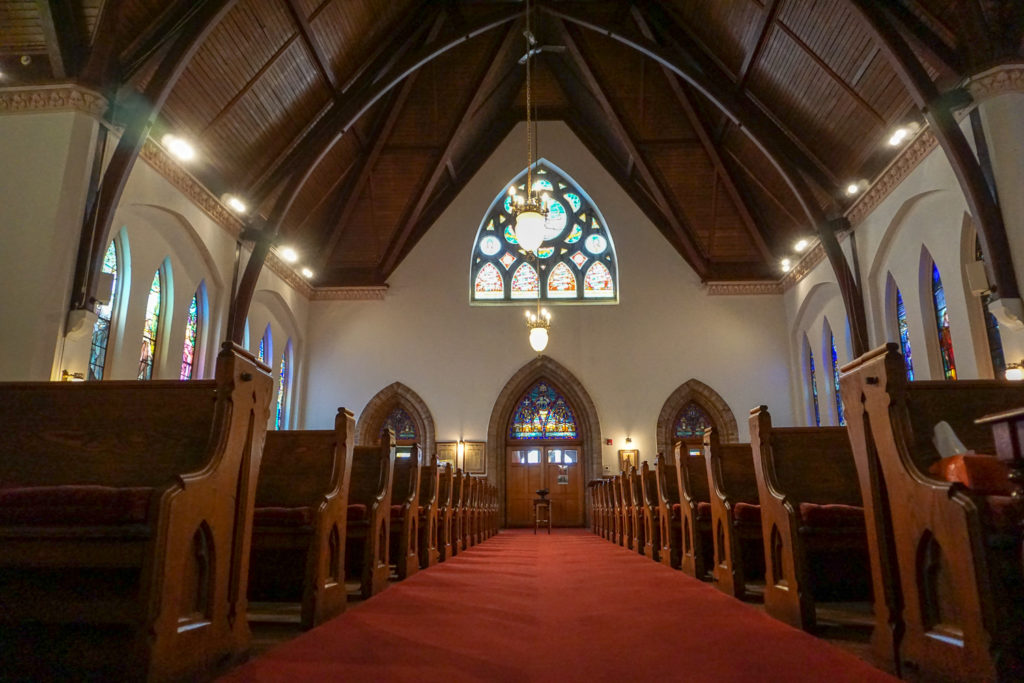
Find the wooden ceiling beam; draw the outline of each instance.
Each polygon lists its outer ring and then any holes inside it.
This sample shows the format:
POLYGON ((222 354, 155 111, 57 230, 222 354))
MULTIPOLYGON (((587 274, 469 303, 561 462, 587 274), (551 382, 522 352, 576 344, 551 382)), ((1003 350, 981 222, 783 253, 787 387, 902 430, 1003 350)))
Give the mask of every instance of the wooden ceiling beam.
MULTIPOLYGON (((741 94, 745 89, 748 78, 766 46, 779 11, 781 4, 781 0, 771 0, 762 11, 761 23, 757 33, 758 37, 753 48, 744 56, 744 60, 739 71, 736 83, 737 93, 741 94)), ((654 38, 650 35, 646 35, 650 41, 654 38)))
MULTIPOLYGON (((166 4, 158 15, 136 36, 132 37, 120 53, 121 79, 126 82, 131 80, 152 57, 166 47, 185 26, 193 15, 202 8, 202 3, 185 0, 176 0, 166 4)), ((103 34, 97 31, 96 35, 100 38, 103 34)))
POLYGON ((335 98, 340 97, 339 85, 327 58, 312 32, 310 24, 301 7, 297 5, 297 0, 283 0, 296 25, 299 34, 320 76, 335 98))
POLYGON ((890 10, 904 36, 923 52, 935 68, 950 77, 959 78, 964 71, 964 66, 962 57, 956 50, 952 48, 917 16, 902 3, 896 2, 891 4, 890 10))
POLYGON ((871 0, 843 0, 857 14, 882 48, 915 103, 919 107, 952 167, 970 211, 976 222, 987 262, 991 265, 996 290, 1001 298, 1020 299, 1020 293, 1010 254, 1010 248, 1002 213, 996 199, 987 185, 983 171, 953 113, 948 98, 944 98, 896 27, 893 20, 884 7, 871 0))
POLYGON ((76 77, 80 70, 83 52, 83 31, 69 0, 36 0, 36 5, 52 71, 55 79, 60 80, 76 77))
POLYGON ((417 194, 417 199, 405 216, 397 233, 385 253, 380 270, 388 276, 399 263, 399 258, 404 252, 405 244, 413 233, 441 180, 447 171, 451 184, 457 180, 451 158, 457 147, 470 137, 476 137, 480 129, 490 122, 475 126, 471 125, 473 117, 493 93, 502 76, 508 72, 508 55, 513 54, 516 41, 520 38, 520 22, 515 22, 510 26, 494 51, 489 55, 488 66, 475 84, 472 97, 462 112, 431 172, 417 194))
POLYGON ((661 211, 675 238, 682 247, 687 260, 703 278, 709 270, 709 262, 696 237, 695 232, 688 222, 683 211, 671 200, 668 190, 648 165, 646 158, 638 148, 632 134, 607 94, 605 87, 590 65, 589 59, 561 20, 556 22, 560 39, 564 42, 584 83, 605 114, 607 123, 616 137, 620 139, 633 159, 634 169, 643 181, 661 211))
POLYGON ((118 81, 120 77, 118 56, 120 39, 120 14, 127 0, 106 0, 101 7, 94 31, 95 38, 84 57, 82 66, 79 72, 79 80, 82 84, 105 93, 112 99, 116 92, 118 81))
MULTIPOLYGON (((677 75, 665 66, 660 65, 664 75, 677 101, 697 135, 704 150, 712 162, 740 216, 745 228, 752 239, 759 253, 766 262, 773 263, 775 258, 765 239, 764 234, 746 204, 729 169, 725 166, 705 121, 701 118, 683 85, 679 81, 677 75)), ((646 39, 654 41, 654 37, 650 27, 639 12, 634 12, 634 19, 646 39)), ((771 9, 777 10, 778 0, 771 9)))

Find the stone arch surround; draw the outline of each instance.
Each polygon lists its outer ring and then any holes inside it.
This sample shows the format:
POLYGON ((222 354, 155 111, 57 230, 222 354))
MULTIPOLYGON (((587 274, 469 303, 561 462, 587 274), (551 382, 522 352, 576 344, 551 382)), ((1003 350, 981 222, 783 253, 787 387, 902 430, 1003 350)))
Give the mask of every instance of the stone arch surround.
MULTIPOLYGON (((522 396, 535 382, 544 379, 556 387, 574 409, 578 427, 584 435, 583 448, 585 453, 583 477, 584 484, 602 473, 602 453, 600 424, 596 408, 588 392, 572 372, 556 361, 546 356, 540 356, 522 367, 510 378, 496 398, 488 424, 487 441, 487 465, 490 479, 498 486, 502 524, 506 517, 505 506, 507 427, 511 415, 522 396)), ((584 524, 588 522, 591 513, 589 497, 584 488, 584 524)))
POLYGON ((412 417, 419 435, 423 452, 428 457, 436 453, 435 438, 435 427, 431 412, 419 395, 409 387, 400 382, 394 382, 381 390, 371 398, 360 414, 356 427, 356 444, 363 445, 376 443, 380 426, 396 405, 400 406, 412 417))
POLYGON ((734 415, 727 403, 715 390, 697 379, 690 379, 678 387, 666 400, 659 415, 656 428, 658 449, 668 458, 672 457, 674 420, 682 408, 692 400, 702 407, 719 427, 721 441, 727 443, 735 443, 739 441, 737 423, 734 415))

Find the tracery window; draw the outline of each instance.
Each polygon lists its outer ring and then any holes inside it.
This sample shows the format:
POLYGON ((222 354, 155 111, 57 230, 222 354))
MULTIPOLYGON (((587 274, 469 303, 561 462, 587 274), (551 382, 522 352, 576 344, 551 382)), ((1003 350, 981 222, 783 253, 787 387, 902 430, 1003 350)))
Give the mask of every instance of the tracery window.
POLYGON ((204 284, 200 284, 191 300, 187 316, 180 379, 185 380, 192 379, 196 360, 195 356, 199 345, 202 323, 202 304, 204 284))
POLYGON ((819 404, 814 358, 813 353, 807 345, 808 367, 808 375, 810 394, 812 401, 814 420, 815 426, 821 427, 819 404))
POLYGON ((896 313, 897 329, 900 342, 901 352, 903 356, 907 374, 908 381, 914 381, 914 376, 912 354, 909 337, 909 328, 906 315, 906 310, 902 296, 898 288, 896 288, 896 313))
POLYGON ((703 439, 704 433, 707 428, 715 426, 713 421, 696 402, 692 401, 683 407, 675 423, 673 430, 676 439, 703 439))
POLYGON ((109 339, 112 315, 115 305, 118 275, 118 258, 116 242, 112 240, 104 256, 102 272, 112 275, 110 295, 106 304, 99 305, 96 310, 97 316, 92 335, 88 376, 90 380, 101 380, 103 376, 109 339))
POLYGON ((396 406, 385 419, 381 429, 382 434, 387 428, 391 428, 395 435, 396 442, 415 442, 417 439, 417 432, 414 420, 409 413, 400 406, 396 406))
POLYGON ((834 337, 834 333, 829 333, 830 340, 831 360, 834 392, 837 412, 838 425, 842 426, 846 425, 845 413, 840 390, 839 373, 839 362, 834 337))
POLYGON ((139 365, 138 380, 148 380, 152 378, 156 348, 163 306, 162 277, 161 272, 162 268, 158 268, 155 273, 147 299, 146 314, 139 365))
MULTIPOLYGON (((989 306, 991 302, 991 291, 987 291, 981 294, 980 299, 986 326, 986 331, 991 360, 995 377, 1002 377, 1006 367, 1005 358, 1002 346, 998 322, 994 315, 990 311, 989 306)), ((975 239, 975 259, 984 263, 984 256, 979 237, 975 239)))
POLYGON ((275 429, 281 430, 283 424, 286 424, 286 404, 288 393, 288 387, 290 380, 290 370, 291 340, 289 339, 282 354, 276 403, 275 418, 275 429))
MULTIPOLYGON (((485 303, 509 302, 530 299, 556 300, 563 302, 618 302, 618 280, 617 261, 610 233, 604 219, 585 193, 565 174, 547 161, 540 160, 534 168, 535 188, 551 197, 550 211, 545 224, 544 241, 534 257, 519 247, 514 234, 511 197, 504 190, 493 202, 479 228, 473 250, 471 270, 471 301, 485 303)), ((525 194, 526 170, 510 184, 525 194)))
POLYGON ((932 267, 932 291, 937 328, 939 347, 944 376, 947 379, 956 379, 956 373, 947 307, 942 282, 937 266, 933 262, 932 267))
POLYGON ((533 385, 526 393, 513 412, 508 437, 515 440, 530 440, 557 439, 574 440, 579 437, 574 413, 564 398, 550 384, 542 380, 533 385))

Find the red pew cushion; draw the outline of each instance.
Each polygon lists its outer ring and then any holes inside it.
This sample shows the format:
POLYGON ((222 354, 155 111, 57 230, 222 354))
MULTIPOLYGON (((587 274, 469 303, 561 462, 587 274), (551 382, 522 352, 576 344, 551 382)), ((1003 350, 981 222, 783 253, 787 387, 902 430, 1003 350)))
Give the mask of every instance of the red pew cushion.
POLYGON ((864 527, 865 521, 863 507, 841 504, 826 504, 800 503, 798 513, 803 525, 810 527, 864 527))
POLYGON ((149 487, 111 487, 95 485, 65 485, 59 486, 14 487, 0 488, 0 524, 15 525, 72 525, 79 526, 141 524, 147 521, 150 503, 154 489, 149 487))
POLYGON ((711 517, 711 506, 710 502, 697 502, 695 519, 702 520, 709 520, 711 517))
POLYGON ((674 520, 681 520, 681 504, 676 503, 672 505, 671 512, 671 518, 674 520))
POLYGON ((742 502, 737 502, 733 508, 733 519, 735 523, 748 524, 760 524, 761 520, 761 516, 760 505, 742 502))
POLYGON ((368 507, 364 504, 349 504, 347 511, 347 521, 365 521, 368 517, 368 507))
POLYGON ((391 518, 401 518, 403 514, 404 506, 402 505, 391 505, 391 518))
POLYGON ((311 525, 313 518, 312 508, 307 507, 259 507, 254 509, 254 526, 289 526, 294 527, 311 525))
POLYGON ((1009 478, 1009 470, 1005 464, 991 455, 963 454, 944 458, 932 464, 929 468, 929 473, 944 481, 961 484, 978 495, 1012 495, 1014 487, 1009 478))

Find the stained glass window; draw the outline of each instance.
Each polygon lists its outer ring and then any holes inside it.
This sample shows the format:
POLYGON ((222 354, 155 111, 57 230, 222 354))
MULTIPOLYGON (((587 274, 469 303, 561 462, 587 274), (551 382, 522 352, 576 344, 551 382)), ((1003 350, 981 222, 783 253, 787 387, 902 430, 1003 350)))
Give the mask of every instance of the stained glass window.
POLYGON ((940 353, 945 379, 956 379, 956 373, 947 307, 942 282, 937 266, 933 263, 932 274, 932 290, 935 312, 940 353))
POLYGON ((703 438, 705 430, 710 427, 714 426, 713 422, 706 412, 695 402, 691 402, 685 405, 676 420, 673 430, 675 437, 679 439, 686 439, 703 438))
POLYGON ((180 379, 187 380, 192 379, 195 362, 195 353, 199 344, 200 324, 200 296, 202 292, 202 283, 191 300, 186 321, 186 327, 180 379))
POLYGON ((555 299, 565 303, 615 303, 618 299, 618 277, 617 258, 609 229, 597 208, 587 196, 567 175, 543 159, 534 166, 534 186, 550 194, 549 213, 545 222, 544 239, 536 254, 528 254, 518 246, 514 231, 513 203, 507 189, 513 185, 520 194, 527 188, 525 170, 498 194, 484 218, 476 235, 471 262, 471 301, 483 303, 511 302, 526 299, 555 299))
POLYGON ((577 429, 574 414, 564 398, 546 382, 542 380, 534 385, 526 394, 513 412, 509 433, 509 439, 577 439, 577 429))
POLYGON ((834 337, 830 331, 830 342, 833 385, 837 412, 838 422, 840 426, 846 426, 845 413, 840 390, 839 373, 839 363, 834 337))
POLYGON ((291 351, 291 340, 289 339, 282 355, 277 396, 276 400, 275 423, 275 429, 280 430, 286 422, 286 401, 290 376, 289 358, 291 351))
POLYGON ((896 308, 897 328, 900 340, 901 352, 903 356, 907 374, 908 381, 914 381, 914 375, 912 354, 909 337, 909 327, 907 322, 905 305, 898 287, 896 290, 896 308))
POLYGON ((107 348, 109 340, 112 312, 114 308, 117 289, 118 269, 118 263, 117 248, 113 240, 105 253, 102 272, 112 274, 110 294, 107 303, 96 307, 97 318, 92 335, 88 379, 93 380, 99 380, 103 378, 107 348))
POLYGON ((400 406, 396 406, 385 419, 381 429, 382 433, 389 427, 394 431, 396 441, 417 441, 417 433, 415 423, 409 413, 400 406))
POLYGON ((810 388, 810 392, 812 400, 815 425, 821 427, 818 397, 818 392, 816 382, 815 366, 813 354, 808 347, 808 367, 810 388))
POLYGON ((146 314, 139 365, 138 380, 148 380, 152 378, 153 369, 155 361, 155 353, 162 310, 162 296, 161 269, 157 268, 153 279, 147 301, 146 314))
MULTIPOLYGON (((997 319, 990 311, 991 291, 986 291, 980 297, 980 302, 982 306, 986 327, 987 339, 995 378, 1002 377, 1006 368, 1005 357, 1001 342, 1001 336, 997 319)), ((975 240, 975 259, 984 263, 984 256, 979 237, 975 240)))
POLYGON ((272 334, 269 322, 264 333, 259 342, 257 356, 260 361, 269 364, 272 357, 272 334))

